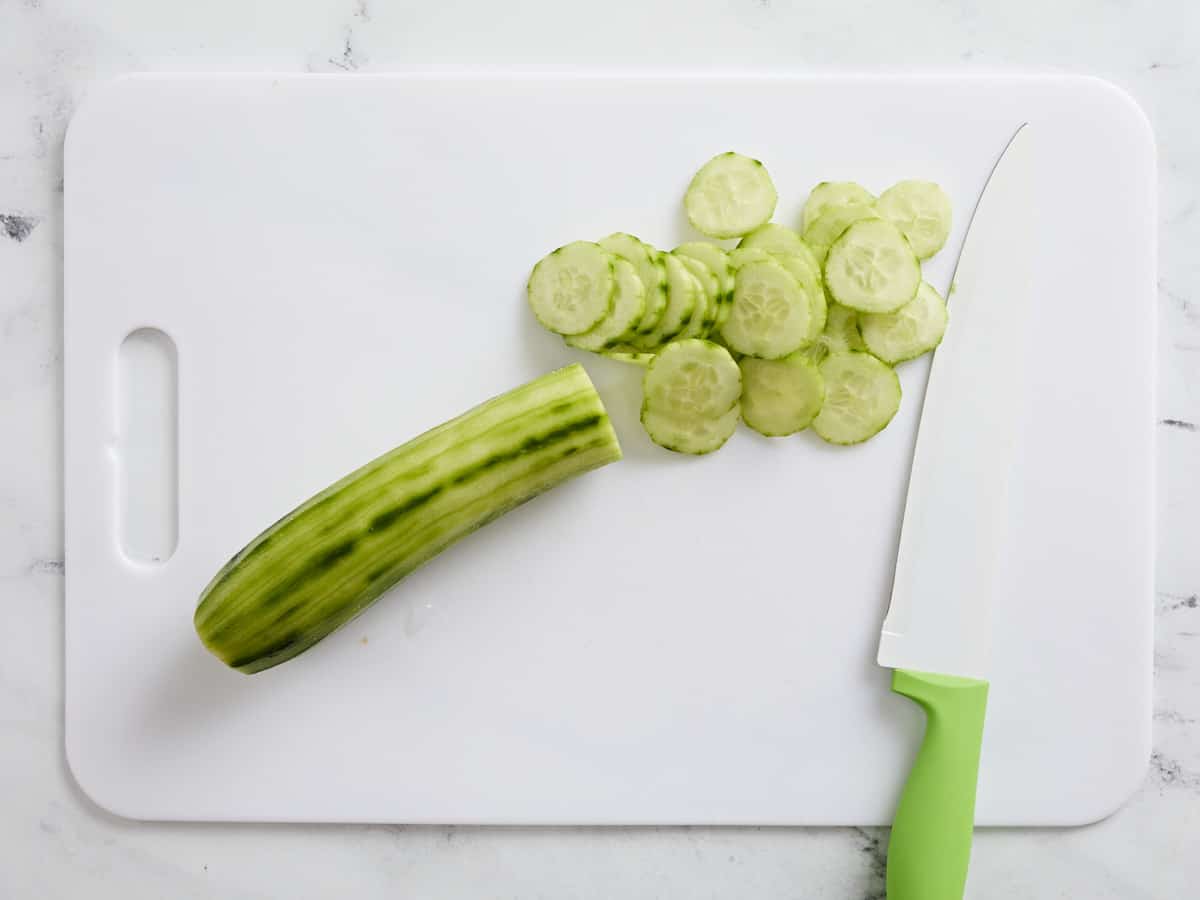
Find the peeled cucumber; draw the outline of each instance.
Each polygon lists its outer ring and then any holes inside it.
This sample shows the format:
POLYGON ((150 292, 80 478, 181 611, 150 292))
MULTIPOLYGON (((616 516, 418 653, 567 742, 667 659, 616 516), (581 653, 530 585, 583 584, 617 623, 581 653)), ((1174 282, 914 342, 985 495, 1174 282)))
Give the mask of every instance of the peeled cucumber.
POLYGON ((454 542, 563 481, 621 458, 621 450, 603 405, 584 369, 576 364, 548 374, 493 399, 413 439, 356 470, 291 511, 236 553, 203 590, 194 617, 196 631, 208 649, 229 666, 249 675, 292 659, 358 615, 400 580, 454 542))

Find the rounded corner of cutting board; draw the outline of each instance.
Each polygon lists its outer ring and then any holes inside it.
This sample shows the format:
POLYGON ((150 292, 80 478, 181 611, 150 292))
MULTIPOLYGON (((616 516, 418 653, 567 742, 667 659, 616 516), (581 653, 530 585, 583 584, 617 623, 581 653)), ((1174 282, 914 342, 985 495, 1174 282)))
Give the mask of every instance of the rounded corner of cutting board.
POLYGON ((1101 76, 1082 74, 1074 77, 1088 89, 1093 91, 1106 102, 1129 118, 1132 124, 1136 124, 1139 129, 1144 131, 1150 142, 1154 143, 1154 130, 1149 116, 1130 88, 1101 76))
POLYGON ((1112 119, 1116 131, 1132 135, 1139 146, 1139 150, 1149 167, 1149 175, 1153 179, 1155 175, 1157 155, 1157 139, 1151 119, 1130 88, 1101 76, 1089 74, 1074 74, 1065 76, 1063 83, 1080 100, 1088 100, 1095 104, 1096 109, 1112 119))
POLYGON ((131 821, 147 821, 151 818, 134 807, 127 805, 128 797, 122 796, 119 792, 109 793, 112 786, 105 774, 93 768, 94 759, 73 740, 73 730, 68 726, 63 744, 65 769, 79 794, 91 805, 110 816, 131 821))
POLYGON ((1088 795, 1086 800, 1048 824, 1063 827, 1081 827, 1099 823, 1119 813, 1134 797, 1144 785, 1150 769, 1152 754, 1148 730, 1145 743, 1129 754, 1127 759, 1113 762, 1110 778, 1088 795))
POLYGON ((92 131, 97 128, 101 134, 109 130, 114 107, 126 102, 137 85, 148 83, 155 76, 145 73, 128 73, 98 82, 88 87, 82 99, 69 119, 64 140, 64 162, 68 169, 82 147, 86 147, 93 136, 92 131))

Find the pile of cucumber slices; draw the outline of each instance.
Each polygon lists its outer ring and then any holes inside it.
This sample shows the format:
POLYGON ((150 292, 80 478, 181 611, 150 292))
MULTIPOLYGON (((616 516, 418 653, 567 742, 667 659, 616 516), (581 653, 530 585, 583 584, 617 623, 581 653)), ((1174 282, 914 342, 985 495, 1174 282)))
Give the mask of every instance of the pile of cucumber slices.
POLYGON ((951 229, 952 209, 946 193, 933 182, 910 180, 897 183, 877 197, 855 182, 822 182, 813 189, 803 207, 799 231, 770 221, 778 204, 776 188, 762 162, 728 151, 709 160, 694 176, 683 199, 688 219, 697 232, 718 240, 740 239, 734 248, 693 240, 665 253, 624 232, 594 242, 578 241, 558 248, 536 264, 528 281, 528 301, 538 321, 575 348, 646 366, 641 422, 654 443, 675 451, 703 455, 723 446, 740 420, 764 436, 786 436, 808 428, 832 444, 857 444, 882 431, 900 408, 901 388, 892 366, 935 349, 944 334, 948 316, 944 299, 922 279, 921 262, 941 250, 951 229))

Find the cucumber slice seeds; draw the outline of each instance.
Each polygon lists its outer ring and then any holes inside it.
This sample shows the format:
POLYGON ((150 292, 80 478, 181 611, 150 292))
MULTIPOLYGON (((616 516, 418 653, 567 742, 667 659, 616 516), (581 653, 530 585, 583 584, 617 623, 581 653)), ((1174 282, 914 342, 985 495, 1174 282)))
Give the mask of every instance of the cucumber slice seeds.
POLYGON ((921 262, 944 246, 952 225, 951 201, 935 182, 901 180, 877 197, 857 182, 820 182, 804 202, 799 231, 770 221, 779 197, 762 162, 728 151, 710 159, 693 177, 683 200, 690 223, 709 238, 741 238, 733 251, 707 241, 688 241, 664 253, 629 233, 617 232, 597 242, 578 241, 559 248, 536 264, 527 283, 528 303, 541 325, 562 336, 568 346, 644 368, 641 424, 655 444, 676 452, 701 455, 718 450, 734 432, 739 419, 764 436, 780 437, 809 429, 829 443, 850 445, 869 439, 891 422, 902 394, 892 366, 934 350, 949 322, 945 300, 921 276, 921 262))
POLYGON ((739 247, 729 254, 734 271, 749 263, 771 261, 778 263, 794 277, 808 299, 810 318, 806 342, 815 341, 825 327, 827 315, 827 303, 818 265, 812 261, 811 254, 795 254, 767 251, 757 247, 739 247))
POLYGON ((872 313, 859 315, 859 326, 864 347, 879 359, 892 365, 912 359, 934 349, 940 342, 947 326, 948 316, 945 302, 933 287, 922 281, 914 299, 894 313, 872 313))
POLYGON ((817 364, 800 351, 779 360, 761 360, 748 357, 738 361, 742 374, 742 388, 741 407, 743 421, 752 429, 767 437, 779 437, 793 434, 808 427, 823 405, 825 395, 824 382, 817 364))
POLYGON ((686 192, 684 202, 689 222, 701 233, 714 238, 739 237, 766 223, 774 212, 777 201, 776 189, 763 164, 757 160, 732 152, 726 152, 710 159, 694 176, 686 192))
POLYGON ((740 369, 726 349, 711 342, 699 339, 689 339, 673 343, 654 358, 643 379, 644 402, 651 408, 670 415, 692 418, 712 418, 723 414, 737 404, 742 389, 740 369))
POLYGON ((692 418, 672 416, 643 405, 641 412, 641 422, 647 433, 655 443, 667 450, 693 455, 704 455, 720 449, 735 432, 741 410, 736 406, 717 418, 692 418))
POLYGON ((914 298, 921 281, 920 265, 908 242, 893 224, 880 219, 858 221, 846 230, 832 246, 825 263, 825 280, 831 295, 839 303, 862 312, 893 312, 914 298))
POLYGON ((625 339, 632 336, 634 329, 641 320, 645 307, 645 287, 632 263, 624 258, 619 257, 614 261, 615 291, 609 314, 590 330, 582 334, 565 337, 566 344, 577 349, 596 352, 618 346, 625 339))
POLYGON ((926 259, 939 251, 947 240, 952 225, 952 208, 949 198, 941 187, 934 183, 916 180, 908 180, 897 183, 881 195, 876 207, 881 216, 894 224, 903 233, 919 259, 926 259))
POLYGON ((735 430, 739 414, 739 398, 742 392, 741 370, 725 348, 706 340, 690 339, 673 343, 657 356, 648 369, 643 380, 642 424, 653 441, 666 449, 697 455, 713 452, 725 443, 735 430))
POLYGON ((596 326, 609 313, 615 288, 614 267, 615 257, 597 244, 579 241, 556 249, 534 267, 527 285, 528 300, 535 316, 544 327, 561 335, 581 334, 596 326))
POLYGON ((893 369, 870 354, 858 351, 839 351, 831 354, 820 363, 819 370, 825 385, 825 398, 820 410, 811 423, 814 431, 827 442, 846 445, 860 443, 875 435, 889 423, 899 408, 901 397, 900 383, 893 369))
POLYGON ((808 296, 795 278, 773 258, 744 264, 736 271, 734 301, 729 317, 722 329, 721 335, 730 348, 746 355, 770 359, 784 357, 810 341, 811 308, 808 296))

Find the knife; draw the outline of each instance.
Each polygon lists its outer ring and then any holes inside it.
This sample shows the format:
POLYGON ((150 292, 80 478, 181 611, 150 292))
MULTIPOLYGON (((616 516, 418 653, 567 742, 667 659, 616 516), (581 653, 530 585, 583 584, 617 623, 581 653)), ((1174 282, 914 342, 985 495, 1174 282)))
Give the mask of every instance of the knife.
POLYGON ((894 670, 891 690, 916 702, 926 713, 926 731, 894 816, 887 861, 888 900, 962 900, 972 841, 978 769, 989 685, 990 611, 997 561, 1008 519, 1008 483, 1020 427, 1022 366, 1015 355, 1030 303, 1030 247, 1032 157, 1029 125, 1022 125, 1009 141, 990 174, 970 222, 949 293, 949 324, 942 343, 934 354, 922 410, 904 514, 891 601, 881 632, 877 663, 894 670))

